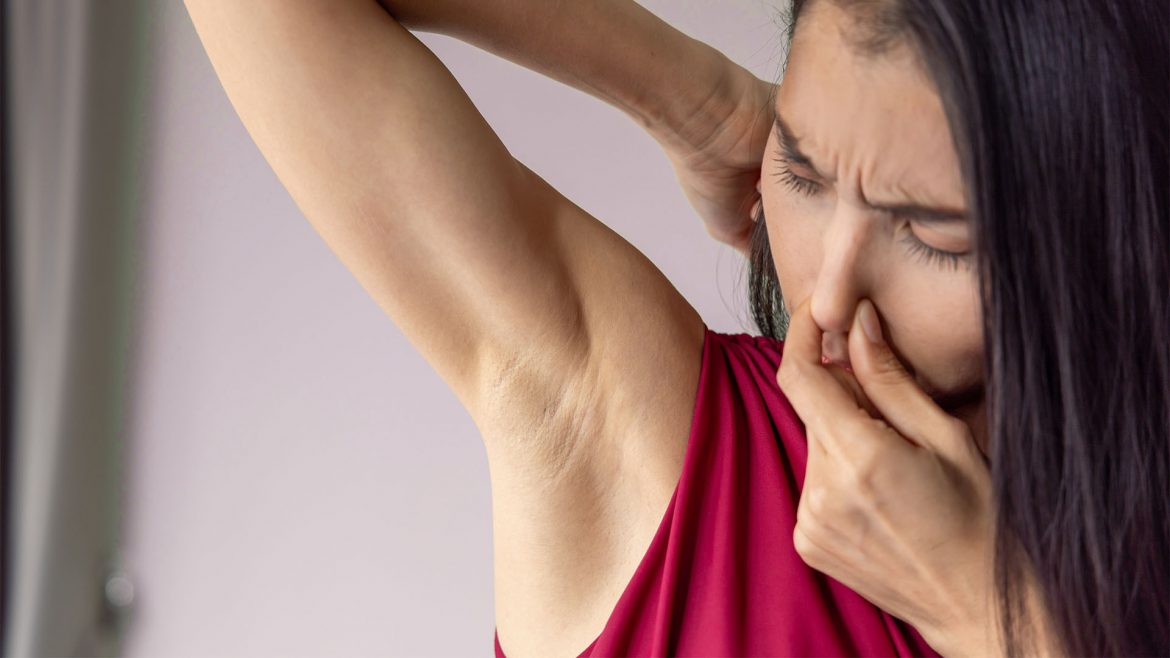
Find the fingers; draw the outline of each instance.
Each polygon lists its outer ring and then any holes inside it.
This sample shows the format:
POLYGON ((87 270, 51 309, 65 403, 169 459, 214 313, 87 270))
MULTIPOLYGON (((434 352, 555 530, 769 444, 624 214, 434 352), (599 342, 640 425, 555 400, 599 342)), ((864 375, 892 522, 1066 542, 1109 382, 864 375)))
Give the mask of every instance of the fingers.
POLYGON ((930 398, 909 373, 884 339, 880 319, 874 306, 869 300, 863 300, 858 304, 848 338, 850 361, 857 381, 878 412, 897 432, 919 444, 939 448, 944 438, 953 435, 962 421, 949 415, 930 398))
MULTIPOLYGON (((821 364, 822 331, 811 316, 809 302, 805 301, 795 309, 791 317, 776 381, 807 428, 806 433, 817 436, 831 453, 844 454, 847 443, 874 440, 873 416, 866 410, 867 401, 864 389, 853 381, 851 376, 835 366, 827 367, 821 364)), ((878 440, 886 440, 884 434, 878 440)))
POLYGON ((856 404, 863 409, 873 418, 880 418, 881 414, 865 393, 863 388, 852 373, 839 366, 830 364, 825 366, 830 375, 843 387, 851 393, 856 404))

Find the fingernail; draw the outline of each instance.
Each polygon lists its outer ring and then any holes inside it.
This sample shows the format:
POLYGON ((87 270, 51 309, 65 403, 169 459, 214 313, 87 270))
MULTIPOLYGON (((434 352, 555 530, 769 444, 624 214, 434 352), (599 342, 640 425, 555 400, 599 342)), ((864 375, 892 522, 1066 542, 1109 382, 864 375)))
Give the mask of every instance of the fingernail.
POLYGON ((882 333, 879 319, 872 303, 868 299, 864 299, 859 303, 857 312, 860 323, 864 332, 871 342, 877 343, 881 343, 882 339, 882 333))

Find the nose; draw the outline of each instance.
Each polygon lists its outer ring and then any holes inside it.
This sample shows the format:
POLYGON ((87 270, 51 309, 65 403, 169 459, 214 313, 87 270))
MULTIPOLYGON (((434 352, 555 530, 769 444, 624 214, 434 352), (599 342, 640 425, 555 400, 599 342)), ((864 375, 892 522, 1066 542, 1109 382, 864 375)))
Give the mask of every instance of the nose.
POLYGON ((872 220, 844 203, 839 205, 823 236, 822 259, 813 290, 810 304, 812 317, 825 334, 826 355, 835 360, 848 361, 844 338, 851 326, 856 304, 871 293, 873 278, 866 248, 871 241, 869 234, 874 228, 872 220))

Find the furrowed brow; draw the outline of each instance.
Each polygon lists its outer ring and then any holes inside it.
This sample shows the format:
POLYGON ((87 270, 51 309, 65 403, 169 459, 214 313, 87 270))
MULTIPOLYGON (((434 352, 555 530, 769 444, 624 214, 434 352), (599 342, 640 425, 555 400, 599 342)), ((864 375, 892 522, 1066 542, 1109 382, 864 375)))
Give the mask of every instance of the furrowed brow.
POLYGON ((822 179, 829 182, 834 182, 834 178, 827 175, 813 163, 811 159, 800 149, 798 137, 777 110, 775 116, 774 127, 785 158, 793 162, 811 169, 822 179))
MULTIPOLYGON (((900 204, 876 204, 863 199, 864 203, 868 208, 912 220, 922 224, 943 223, 964 221, 968 219, 965 210, 947 207, 937 207, 910 203, 900 204)), ((814 164, 811 159, 800 148, 799 139, 777 109, 775 113, 774 127, 785 158, 795 163, 811 169, 818 177, 827 182, 835 182, 835 178, 827 175, 814 164)))

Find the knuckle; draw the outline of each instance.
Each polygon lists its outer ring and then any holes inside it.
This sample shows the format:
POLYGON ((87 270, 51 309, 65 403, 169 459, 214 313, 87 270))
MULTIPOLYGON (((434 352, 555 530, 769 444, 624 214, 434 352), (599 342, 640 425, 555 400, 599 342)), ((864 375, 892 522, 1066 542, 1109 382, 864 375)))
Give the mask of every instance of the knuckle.
POLYGON ((901 366, 901 364, 893 357, 888 355, 879 358, 879 362, 876 369, 873 373, 873 377, 880 384, 889 387, 900 386, 912 380, 909 375, 901 366))
POLYGON ((817 547, 811 540, 808 534, 808 528, 802 525, 798 522, 794 530, 793 537, 793 545, 796 552, 804 561, 810 565, 816 561, 819 554, 817 547))

